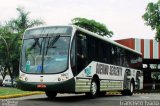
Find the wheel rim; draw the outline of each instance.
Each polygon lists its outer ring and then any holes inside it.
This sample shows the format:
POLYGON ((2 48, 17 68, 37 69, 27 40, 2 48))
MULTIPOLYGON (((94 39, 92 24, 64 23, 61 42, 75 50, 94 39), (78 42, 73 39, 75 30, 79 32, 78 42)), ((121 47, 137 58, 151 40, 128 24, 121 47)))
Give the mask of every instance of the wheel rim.
POLYGON ((133 91, 133 83, 131 83, 130 88, 131 94, 133 91))
POLYGON ((96 95, 97 89, 97 85, 93 80, 91 87, 91 89, 92 95, 96 95))

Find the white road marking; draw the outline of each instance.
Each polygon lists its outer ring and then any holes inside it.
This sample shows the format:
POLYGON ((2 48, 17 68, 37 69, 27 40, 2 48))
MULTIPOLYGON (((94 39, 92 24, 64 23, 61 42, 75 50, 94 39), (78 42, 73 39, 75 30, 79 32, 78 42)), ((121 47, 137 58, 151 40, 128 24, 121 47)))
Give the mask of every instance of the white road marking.
POLYGON ((140 98, 144 99, 148 99, 150 97, 144 96, 140 96, 140 98))

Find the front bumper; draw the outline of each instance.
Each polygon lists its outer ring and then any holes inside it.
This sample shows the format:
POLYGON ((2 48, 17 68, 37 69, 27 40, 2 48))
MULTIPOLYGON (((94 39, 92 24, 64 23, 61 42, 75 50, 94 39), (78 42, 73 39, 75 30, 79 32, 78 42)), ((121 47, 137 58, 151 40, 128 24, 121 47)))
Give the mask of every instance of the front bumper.
POLYGON ((22 80, 17 81, 17 87, 22 90, 31 91, 53 91, 59 93, 74 93, 75 91, 75 81, 73 77, 72 79, 66 80, 68 81, 58 82, 30 82, 20 81, 22 80), (40 84, 42 84, 46 86, 45 88, 39 88, 36 86, 40 84))

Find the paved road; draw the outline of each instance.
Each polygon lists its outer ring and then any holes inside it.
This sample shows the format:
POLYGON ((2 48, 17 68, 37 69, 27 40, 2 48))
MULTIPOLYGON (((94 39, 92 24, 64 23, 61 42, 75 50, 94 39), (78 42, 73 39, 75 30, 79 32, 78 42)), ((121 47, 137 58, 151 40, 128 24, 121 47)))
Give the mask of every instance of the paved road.
POLYGON ((65 94, 59 94, 54 100, 50 100, 44 95, 36 95, 24 97, 11 99, 3 100, 0 101, 2 102, 0 105, 2 104, 2 106, 160 106, 160 94, 134 94, 133 96, 129 96, 113 95, 107 95, 103 97, 99 97, 94 99, 89 99, 87 98, 83 95, 79 95, 69 94, 71 95, 65 94), (10 104, 15 104, 13 105, 7 105, 7 103, 10 104))

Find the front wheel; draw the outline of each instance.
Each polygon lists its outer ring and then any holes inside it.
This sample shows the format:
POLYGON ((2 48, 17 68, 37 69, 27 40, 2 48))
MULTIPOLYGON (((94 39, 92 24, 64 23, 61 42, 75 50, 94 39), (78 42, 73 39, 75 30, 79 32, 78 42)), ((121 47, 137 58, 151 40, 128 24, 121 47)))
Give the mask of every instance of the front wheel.
POLYGON ((57 93, 56 92, 46 91, 45 92, 46 96, 51 99, 54 99, 57 95, 57 93))
POLYGON ((86 95, 87 96, 91 98, 93 98, 97 96, 98 94, 98 86, 97 81, 93 79, 91 83, 90 90, 90 92, 87 92, 86 95))

